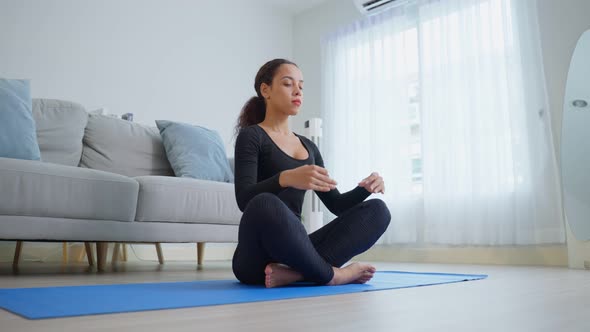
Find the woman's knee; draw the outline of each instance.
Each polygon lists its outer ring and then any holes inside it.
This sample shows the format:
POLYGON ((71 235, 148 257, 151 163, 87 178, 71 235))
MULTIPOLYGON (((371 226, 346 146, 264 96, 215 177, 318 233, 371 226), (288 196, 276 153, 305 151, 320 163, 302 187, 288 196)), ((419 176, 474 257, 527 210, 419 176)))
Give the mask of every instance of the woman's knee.
POLYGON ((255 210, 257 213, 271 209, 275 209, 281 202, 279 198, 275 195, 271 193, 265 193, 267 192, 258 194, 249 201, 243 213, 247 213, 249 209, 250 210, 255 210))
POLYGON ((272 193, 264 192, 265 193, 260 193, 256 195, 248 202, 248 206, 246 207, 254 206, 258 207, 266 205, 275 200, 279 198, 278 197, 272 193))
POLYGON ((259 221, 263 221, 267 224, 269 221, 286 219, 285 218, 281 218, 285 209, 288 209, 284 203, 275 195, 271 193, 260 193, 250 200, 243 214, 249 218, 247 219, 254 219, 259 221))
POLYGON ((372 199, 365 202, 373 211, 376 220, 374 222, 378 223, 381 227, 380 228, 384 232, 389 225, 391 219, 391 215, 389 210, 387 206, 383 200, 377 199, 372 199))

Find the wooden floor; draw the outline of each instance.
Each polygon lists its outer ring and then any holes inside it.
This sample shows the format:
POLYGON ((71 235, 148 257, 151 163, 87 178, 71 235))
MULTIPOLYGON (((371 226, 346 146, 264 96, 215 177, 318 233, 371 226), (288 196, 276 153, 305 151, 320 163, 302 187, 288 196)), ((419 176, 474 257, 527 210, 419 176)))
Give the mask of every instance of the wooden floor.
MULTIPOLYGON (((552 331, 590 331, 590 271, 561 268, 387 263, 375 262, 377 269, 458 273, 489 274, 488 279, 469 282, 395 290, 277 301, 193 308, 31 321, 0 309, 0 331, 89 331, 102 330, 131 332, 136 331, 339 331, 552 331)), ((12 273, 10 264, 0 264, 0 288, 45 286, 199 280, 233 278, 229 262, 205 262, 203 269, 197 269, 194 263, 171 262, 161 267, 156 263, 146 262, 126 263, 102 273, 87 270, 83 265, 64 267, 39 263, 25 262, 16 275, 12 273)), ((83 298, 72 301, 92 301, 83 298)))

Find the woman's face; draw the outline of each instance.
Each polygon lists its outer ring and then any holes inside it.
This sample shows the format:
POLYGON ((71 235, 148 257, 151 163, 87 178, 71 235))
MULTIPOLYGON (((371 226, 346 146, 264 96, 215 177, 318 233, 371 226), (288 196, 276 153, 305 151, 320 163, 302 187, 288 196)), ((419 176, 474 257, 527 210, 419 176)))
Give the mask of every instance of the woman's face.
POLYGON ((267 109, 271 108, 276 111, 281 112, 287 115, 297 115, 302 104, 303 100, 303 79, 301 71, 295 65, 287 64, 283 64, 278 69, 273 79, 271 87, 263 83, 261 86, 261 93, 265 98, 267 105, 267 109))

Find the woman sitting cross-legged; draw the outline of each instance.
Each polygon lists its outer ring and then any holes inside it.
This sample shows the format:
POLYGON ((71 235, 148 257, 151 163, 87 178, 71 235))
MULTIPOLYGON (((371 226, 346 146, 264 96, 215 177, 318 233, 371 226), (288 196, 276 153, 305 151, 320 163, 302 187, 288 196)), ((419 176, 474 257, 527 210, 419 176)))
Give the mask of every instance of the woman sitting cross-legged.
POLYGON ((235 192, 238 205, 243 214, 239 227, 238 243, 232 262, 233 272, 240 281, 247 284, 263 284, 267 287, 277 287, 300 281, 307 281, 322 285, 336 285, 352 283, 365 283, 373 277, 376 268, 368 264, 354 263, 341 267, 352 258, 369 249, 387 229, 391 216, 385 203, 378 199, 364 200, 372 193, 384 193, 384 180, 375 172, 359 183, 357 187, 345 193, 340 193, 326 169, 317 146, 310 140, 289 130, 288 117, 297 115, 303 101, 303 84, 302 73, 294 63, 283 59, 275 59, 264 64, 257 73, 254 86, 257 94, 246 103, 241 112, 236 129, 238 133, 235 148, 235 192), (306 190, 314 190, 325 206, 338 217, 313 233, 308 235, 301 221, 301 209, 306 190))

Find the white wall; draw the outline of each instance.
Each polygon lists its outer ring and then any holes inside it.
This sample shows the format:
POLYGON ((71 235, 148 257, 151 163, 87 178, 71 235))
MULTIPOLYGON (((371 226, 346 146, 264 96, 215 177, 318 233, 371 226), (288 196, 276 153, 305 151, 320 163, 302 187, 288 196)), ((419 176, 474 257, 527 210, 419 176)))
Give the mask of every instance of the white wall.
MULTIPOLYGON (((563 113, 563 99, 569 63, 578 38, 586 29, 590 28, 590 1, 586 0, 539 0, 539 20, 543 55, 551 109, 552 125, 557 156, 559 156, 559 139, 561 132, 561 121, 563 113)), ((352 0, 333 0, 296 15, 294 22, 294 59, 302 69, 305 81, 305 101, 302 110, 301 117, 293 121, 294 128, 303 128, 304 120, 321 114, 322 101, 321 96, 321 37, 343 25, 351 23, 362 17, 353 5, 352 0)), ((568 230, 568 246, 570 266, 577 267, 583 267, 583 260, 590 260, 590 243, 576 241, 568 230)))
POLYGON ((320 117, 322 105, 321 90, 321 38, 328 33, 332 32, 340 26, 354 21, 362 17, 351 0, 331 0, 317 7, 305 11, 295 16, 294 24, 293 43, 293 61, 298 64, 303 73, 305 83, 304 98, 304 102, 299 114, 291 120, 294 131, 303 133, 303 125, 305 121, 313 117, 320 117))
POLYGON ((287 11, 276 9, 256 0, 197 1, 183 0, 160 1, 154 0, 103 0, 99 1, 79 0, 0 0, 0 78, 31 78, 33 97, 59 98, 79 102, 89 110, 105 107, 112 113, 134 112, 135 121, 152 125, 155 119, 170 119, 202 125, 219 131, 226 144, 229 154, 233 154, 232 130, 241 107, 248 97, 254 95, 253 82, 257 70, 266 61, 275 57, 292 57, 292 17, 287 11))

